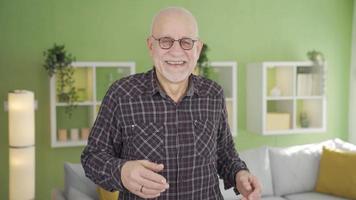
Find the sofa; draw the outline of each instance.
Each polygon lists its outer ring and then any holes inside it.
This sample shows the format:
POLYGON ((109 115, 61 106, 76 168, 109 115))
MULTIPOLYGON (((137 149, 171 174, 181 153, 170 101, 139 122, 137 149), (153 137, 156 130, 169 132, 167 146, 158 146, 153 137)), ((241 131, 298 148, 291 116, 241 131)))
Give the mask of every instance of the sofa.
MULTIPOLYGON (((251 172, 260 179, 262 187, 262 200, 345 200, 345 198, 334 196, 328 194, 320 193, 314 191, 315 185, 318 177, 319 163, 323 146, 349 151, 356 151, 356 145, 351 144, 338 139, 333 139, 322 142, 311 144, 293 146, 284 148, 270 147, 265 146, 240 152, 240 156, 247 164, 251 172)), ((52 199, 57 200, 97 200, 98 196, 96 190, 97 186, 87 178, 85 177, 83 169, 80 164, 64 163, 65 181, 64 189, 54 189, 52 192, 52 199)), ((222 181, 220 181, 220 188, 225 200, 237 199, 233 189, 224 190, 222 181)))

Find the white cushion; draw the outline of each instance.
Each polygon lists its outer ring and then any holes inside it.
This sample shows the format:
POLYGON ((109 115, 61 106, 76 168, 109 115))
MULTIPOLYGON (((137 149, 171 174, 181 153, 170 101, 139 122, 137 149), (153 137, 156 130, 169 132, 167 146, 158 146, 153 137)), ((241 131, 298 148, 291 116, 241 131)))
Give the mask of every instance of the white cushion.
POLYGON ((318 173, 320 157, 322 150, 322 146, 327 146, 332 148, 336 148, 336 144, 334 140, 329 140, 320 143, 303 145, 294 146, 286 148, 270 148, 270 156, 273 185, 274 187, 274 194, 279 196, 289 194, 306 192, 313 191, 316 183, 318 173))
POLYGON ((272 175, 271 177, 270 161, 269 157, 268 148, 266 147, 260 147, 260 148, 243 151, 240 154, 241 159, 245 161, 251 173, 257 177, 261 183, 262 187, 262 196, 272 196, 273 194, 272 175))
POLYGON ((286 199, 291 200, 348 200, 340 197, 338 197, 314 192, 309 192, 307 193, 302 193, 289 195, 285 196, 286 199))
POLYGON ((337 148, 345 151, 356 151, 356 145, 355 145, 351 143, 346 142, 340 139, 334 139, 334 143, 335 143, 337 148))

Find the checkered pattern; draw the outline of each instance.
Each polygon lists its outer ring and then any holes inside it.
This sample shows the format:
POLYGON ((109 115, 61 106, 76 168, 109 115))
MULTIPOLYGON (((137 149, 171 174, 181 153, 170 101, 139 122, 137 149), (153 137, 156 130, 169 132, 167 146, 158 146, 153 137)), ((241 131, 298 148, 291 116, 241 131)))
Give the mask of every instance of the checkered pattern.
POLYGON ((196 199, 212 200, 223 199, 218 185, 218 174, 224 181, 226 189, 235 186, 235 175, 239 170, 247 169, 245 164, 239 157, 234 147, 233 139, 231 135, 227 120, 227 112, 222 88, 214 82, 199 76, 191 75, 189 81, 189 87, 187 93, 179 103, 175 103, 170 97, 166 95, 157 82, 155 70, 151 70, 145 73, 129 76, 114 83, 107 92, 89 137, 88 143, 82 154, 82 162, 86 175, 97 184, 108 190, 120 190, 120 199, 131 200, 141 199, 124 188, 120 179, 121 168, 125 161, 145 159, 158 163, 164 164, 164 169, 160 174, 166 178, 171 187, 155 199, 166 200, 179 199, 183 200, 196 199))

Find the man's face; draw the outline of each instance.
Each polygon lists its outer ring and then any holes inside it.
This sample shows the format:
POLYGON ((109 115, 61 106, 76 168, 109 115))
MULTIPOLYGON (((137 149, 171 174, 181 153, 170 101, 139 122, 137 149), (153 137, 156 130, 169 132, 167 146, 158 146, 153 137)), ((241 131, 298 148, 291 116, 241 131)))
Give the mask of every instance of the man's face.
POLYGON ((152 36, 147 39, 147 44, 156 69, 157 75, 159 78, 165 82, 178 83, 182 82, 188 79, 189 75, 191 74, 195 67, 201 51, 202 44, 199 40, 194 43, 193 48, 189 50, 184 50, 180 45, 178 41, 174 42, 172 47, 168 49, 162 49, 159 44, 159 41, 154 39, 154 38, 158 39, 164 37, 169 37, 176 40, 183 38, 190 38, 194 40, 197 40, 197 28, 192 18, 183 14, 178 14, 167 14, 157 19, 153 27, 152 36))

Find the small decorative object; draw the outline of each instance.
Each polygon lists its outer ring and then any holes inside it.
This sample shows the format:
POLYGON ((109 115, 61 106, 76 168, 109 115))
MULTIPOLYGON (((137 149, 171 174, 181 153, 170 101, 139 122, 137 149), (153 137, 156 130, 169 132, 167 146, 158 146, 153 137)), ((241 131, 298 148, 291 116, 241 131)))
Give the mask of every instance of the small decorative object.
POLYGON ((281 95, 281 91, 278 86, 276 86, 272 88, 270 92, 270 95, 276 97, 281 95))
POLYGON ((90 130, 89 128, 82 128, 81 131, 81 139, 83 140, 87 140, 89 136, 90 130))
POLYGON ((266 118, 266 129, 269 130, 286 130, 290 129, 290 114, 288 113, 282 113, 272 112, 268 112, 266 118))
POLYGON ((67 140, 67 129, 59 129, 58 132, 58 140, 62 142, 68 141, 67 140))
POLYGON ((323 53, 320 52, 315 50, 313 50, 308 52, 307 51, 307 55, 310 61, 311 60, 315 65, 320 66, 324 65, 325 59, 323 53))
POLYGON ((70 104, 65 108, 65 112, 71 117, 72 111, 75 106, 74 103, 78 98, 74 84, 73 73, 74 75, 74 70, 71 64, 75 59, 72 55, 66 52, 64 45, 58 45, 54 44, 54 46, 43 53, 45 57, 45 62, 43 66, 47 71, 49 76, 51 77, 56 73, 57 81, 57 91, 58 97, 59 102, 64 102, 70 104))
POLYGON ((79 140, 79 129, 77 128, 72 128, 70 131, 70 138, 72 141, 76 141, 79 140))
POLYGON ((209 60, 207 56, 207 51, 209 51, 208 45, 204 43, 198 60, 197 62, 197 66, 198 74, 202 75, 202 76, 207 78, 211 78, 213 71, 213 70, 209 64, 209 60))
POLYGON ((309 121, 308 116, 306 112, 301 112, 300 115, 300 119, 301 127, 304 128, 308 128, 309 126, 309 121))

